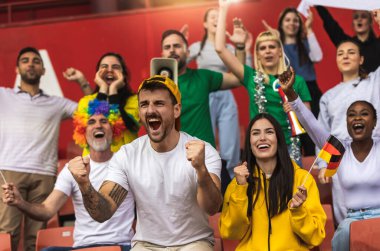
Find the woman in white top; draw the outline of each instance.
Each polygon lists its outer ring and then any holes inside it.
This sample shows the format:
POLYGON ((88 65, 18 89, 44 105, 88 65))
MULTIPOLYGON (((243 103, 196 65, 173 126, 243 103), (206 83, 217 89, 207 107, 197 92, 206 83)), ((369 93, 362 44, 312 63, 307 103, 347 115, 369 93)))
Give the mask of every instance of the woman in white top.
MULTIPOLYGON (((361 55, 360 48, 355 41, 345 41, 338 46, 336 59, 338 68, 342 74, 343 81, 329 90, 321 97, 320 104, 320 112, 318 119, 325 129, 331 134, 342 140, 352 140, 347 130, 346 123, 341 114, 345 114, 348 108, 354 101, 363 100, 372 103, 379 113, 380 109, 380 66, 376 71, 371 73, 368 76, 360 69, 363 62, 363 56, 361 55)), ((338 223, 346 217, 347 209, 341 195, 341 186, 338 179, 333 178, 332 192, 334 203, 334 212, 335 218, 338 223)), ((376 126, 373 133, 374 138, 380 136, 380 127, 376 126)), ((330 182, 320 172, 319 179, 321 183, 330 182)), ((318 164, 321 169, 326 165, 321 160, 318 164)))
MULTIPOLYGON (((340 224, 334 235, 332 242, 333 250, 349 250, 349 235, 350 225, 353 221, 371 218, 380 217, 380 176, 380 140, 372 138, 372 134, 377 122, 377 117, 376 110, 370 102, 362 100, 351 103, 346 112, 346 124, 348 132, 352 140, 343 140, 342 142, 346 150, 336 174, 333 176, 334 182, 338 180, 341 190, 341 198, 347 208, 347 216, 340 224)), ((291 79, 287 85, 281 84, 288 98, 300 121, 308 132, 316 145, 321 148, 325 143, 330 134, 314 117, 310 111, 304 106, 291 87, 291 79)), ((326 169, 322 169, 321 175, 323 177, 326 169)))

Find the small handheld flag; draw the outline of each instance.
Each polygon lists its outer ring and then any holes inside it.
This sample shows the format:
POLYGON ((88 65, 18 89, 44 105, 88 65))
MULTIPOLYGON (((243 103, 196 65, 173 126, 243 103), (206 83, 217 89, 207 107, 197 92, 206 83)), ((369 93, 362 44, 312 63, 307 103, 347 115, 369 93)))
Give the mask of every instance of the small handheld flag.
POLYGON ((309 170, 308 174, 305 176, 304 181, 302 185, 304 185, 307 179, 307 178, 311 171, 317 159, 320 158, 326 161, 328 164, 325 174, 326 177, 330 177, 332 176, 336 173, 341 160, 345 152, 345 149, 343 145, 337 138, 332 135, 330 135, 322 149, 320 151, 317 157, 314 161, 309 170))
POLYGON ((338 139, 332 135, 330 135, 330 136, 325 144, 319 153, 317 157, 322 159, 326 161, 328 165, 325 174, 326 177, 330 177, 334 175, 337 171, 339 165, 345 151, 345 149, 341 142, 338 139))
MULTIPOLYGON (((287 112, 287 114, 290 126, 291 126, 291 135, 292 137, 305 133, 305 130, 301 125, 294 111, 289 111, 291 112, 287 112)), ((287 102, 287 98, 284 92, 279 84, 276 85, 276 86, 283 102, 287 102)))

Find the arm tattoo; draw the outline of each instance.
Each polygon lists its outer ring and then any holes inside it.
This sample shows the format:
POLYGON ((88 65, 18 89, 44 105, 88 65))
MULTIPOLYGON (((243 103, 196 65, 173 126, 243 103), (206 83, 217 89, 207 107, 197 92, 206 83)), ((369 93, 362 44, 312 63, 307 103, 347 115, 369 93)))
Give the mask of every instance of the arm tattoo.
POLYGON ((121 203, 122 203, 127 195, 128 191, 127 191, 121 186, 117 184, 115 184, 109 194, 109 195, 119 207, 121 203))
POLYGON ((91 185, 86 188, 86 189, 82 194, 83 199, 85 207, 92 218, 100 222, 103 222, 107 220, 112 216, 111 207, 110 203, 99 193, 94 189, 92 185, 91 185))

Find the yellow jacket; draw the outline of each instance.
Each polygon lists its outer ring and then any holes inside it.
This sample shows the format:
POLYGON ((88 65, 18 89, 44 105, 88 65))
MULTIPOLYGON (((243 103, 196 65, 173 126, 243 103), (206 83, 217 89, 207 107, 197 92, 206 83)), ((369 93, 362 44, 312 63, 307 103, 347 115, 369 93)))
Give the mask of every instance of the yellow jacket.
MULTIPOLYGON (((270 238, 270 245, 271 251, 297 250, 308 250, 314 246, 320 245, 325 237, 325 228, 326 216, 320 201, 318 189, 313 177, 310 174, 304 186, 307 190, 307 199, 299 208, 287 209, 280 214, 271 219, 272 231, 270 238)), ((242 185, 238 185, 235 178, 234 178, 229 185, 224 197, 224 202, 219 224, 220 233, 222 238, 240 240, 240 242, 236 250, 241 251, 268 250, 268 216, 265 202, 263 182, 257 202, 253 209, 251 218, 247 217, 248 199, 246 193, 249 184, 242 185)), ((295 175, 293 191, 296 193, 297 187, 302 184, 307 172, 293 163, 295 167, 295 175)))
MULTIPOLYGON (((124 109, 128 116, 132 118, 136 123, 137 124, 139 124, 138 100, 138 99, 137 95, 133 95, 128 98, 124 107, 124 109)), ((113 142, 111 146, 111 151, 113 152, 117 152, 120 148, 123 145, 131 142, 135 139, 136 139, 138 135, 138 131, 130 131, 128 128, 123 134, 123 140, 119 142, 113 142)), ((99 93, 93 93, 95 94, 88 95, 81 98, 78 104, 78 111, 82 106, 87 106, 88 102, 96 98, 98 94, 99 93)), ((89 150, 88 148, 84 148, 82 155, 85 156, 89 154, 89 150)))

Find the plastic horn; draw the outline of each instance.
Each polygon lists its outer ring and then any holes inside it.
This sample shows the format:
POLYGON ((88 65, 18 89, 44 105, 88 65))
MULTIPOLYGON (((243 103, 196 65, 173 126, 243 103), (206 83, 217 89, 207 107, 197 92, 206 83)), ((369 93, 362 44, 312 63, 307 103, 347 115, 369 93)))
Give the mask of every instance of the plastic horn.
MULTIPOLYGON (((287 116, 291 127, 291 133, 292 137, 302 134, 306 132, 304 128, 301 125, 294 111, 289 111, 291 112, 287 112, 287 116)), ((287 98, 284 92, 279 84, 275 85, 278 89, 278 91, 282 100, 284 103, 287 102, 287 98)))

